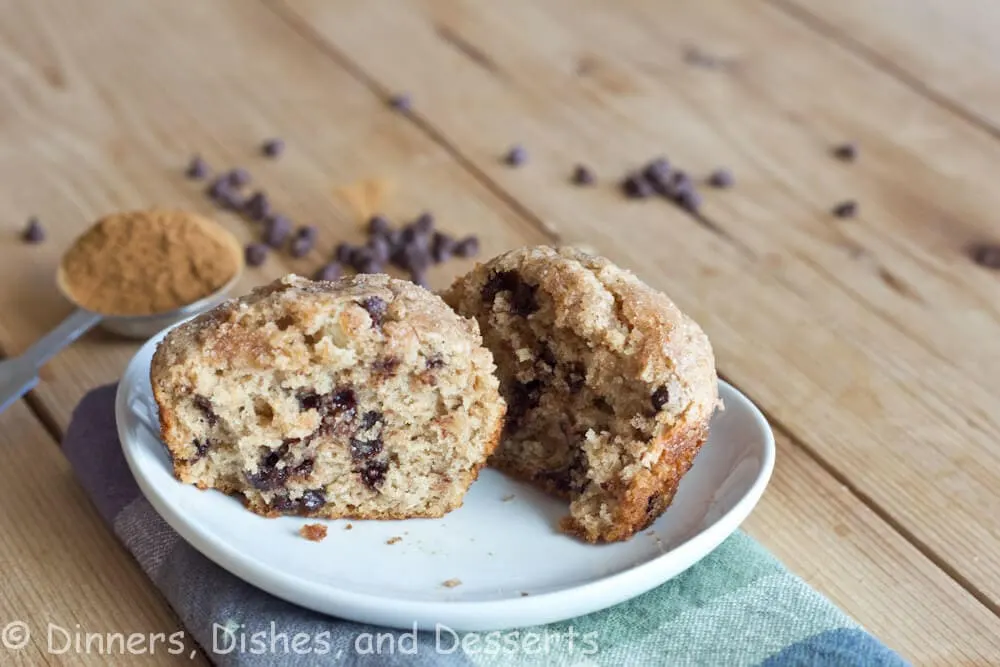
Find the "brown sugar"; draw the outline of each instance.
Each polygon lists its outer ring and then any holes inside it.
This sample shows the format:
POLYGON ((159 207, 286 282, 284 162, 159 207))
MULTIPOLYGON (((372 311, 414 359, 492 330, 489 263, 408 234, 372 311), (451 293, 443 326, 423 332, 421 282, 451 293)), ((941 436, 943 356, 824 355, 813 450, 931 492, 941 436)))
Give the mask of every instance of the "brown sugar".
POLYGON ((231 280, 240 269, 240 249, 225 230, 207 218, 183 211, 153 209, 112 214, 103 218, 76 240, 64 257, 61 266, 61 282, 69 297, 83 308, 106 315, 145 315, 172 311, 211 295, 231 280))

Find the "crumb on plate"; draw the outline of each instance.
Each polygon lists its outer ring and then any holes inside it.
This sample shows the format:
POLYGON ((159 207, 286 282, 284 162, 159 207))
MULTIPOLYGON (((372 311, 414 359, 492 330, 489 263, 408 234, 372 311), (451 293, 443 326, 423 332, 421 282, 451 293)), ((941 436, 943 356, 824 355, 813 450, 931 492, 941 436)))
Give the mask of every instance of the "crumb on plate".
POLYGON ((316 523, 311 524, 306 524, 300 528, 299 533, 305 539, 316 542, 323 541, 327 536, 328 529, 325 525, 316 523))

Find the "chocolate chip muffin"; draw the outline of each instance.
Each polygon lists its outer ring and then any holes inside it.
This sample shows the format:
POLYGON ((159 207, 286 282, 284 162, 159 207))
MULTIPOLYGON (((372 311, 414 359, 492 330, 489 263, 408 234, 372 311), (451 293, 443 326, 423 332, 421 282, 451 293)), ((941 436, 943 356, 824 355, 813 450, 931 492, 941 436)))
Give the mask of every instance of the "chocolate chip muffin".
POLYGON ((669 505, 681 480, 707 437, 709 421, 718 403, 717 380, 712 349, 703 331, 665 296, 607 260, 574 250, 537 247, 514 250, 496 258, 458 279, 443 298, 462 315, 476 319, 498 367, 501 389, 508 406, 503 439, 490 464, 569 500, 571 509, 560 528, 591 542, 624 540, 651 524, 669 505))
POLYGON ((332 282, 315 282, 291 275, 222 305, 172 330, 158 347, 152 362, 151 379, 160 414, 162 437, 172 455, 175 475, 181 481, 239 496, 252 511, 265 515, 296 514, 308 516, 394 519, 440 516, 462 504, 463 495, 498 442, 505 412, 490 352, 482 346, 476 322, 459 317, 437 296, 414 284, 381 275, 361 275, 332 282))

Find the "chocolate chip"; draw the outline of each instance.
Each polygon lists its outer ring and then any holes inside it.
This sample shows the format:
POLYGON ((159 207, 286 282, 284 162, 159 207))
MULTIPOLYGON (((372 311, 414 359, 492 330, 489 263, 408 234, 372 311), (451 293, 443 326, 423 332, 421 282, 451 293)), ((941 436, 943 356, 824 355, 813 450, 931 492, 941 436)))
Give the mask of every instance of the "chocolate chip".
POLYGON ((652 184, 659 183, 665 183, 671 174, 671 167, 669 161, 664 157, 660 157, 651 161, 645 165, 642 171, 642 176, 652 184))
POLYGON ((390 97, 389 102, 390 106, 397 111, 408 112, 412 109, 412 101, 411 97, 408 93, 402 92, 390 97))
POLYGON ((413 283, 422 287, 427 288, 429 284, 425 271, 421 270, 410 271, 409 280, 413 283))
POLYGON ((429 357, 428 357, 425 363, 427 369, 431 370, 440 368, 444 366, 445 364, 444 360, 440 354, 435 354, 429 357))
POLYGON ((669 388, 665 385, 655 389, 652 395, 651 400, 654 411, 659 412, 669 401, 669 388))
POLYGON ((277 467, 287 450, 283 451, 279 449, 270 452, 262 457, 258 464, 258 468, 256 472, 245 471, 245 476, 248 482, 255 488, 259 490, 273 490, 284 484, 287 478, 287 470, 283 467, 277 467))
POLYGON ((510 299, 511 309, 514 314, 525 317, 538 310, 538 306, 535 294, 537 287, 525 283, 516 271, 502 271, 492 275, 484 286, 482 292, 483 302, 492 303, 499 292, 507 291, 511 293, 510 299))
POLYGON ((381 327, 388 309, 388 305, 385 300, 377 296, 372 296, 363 300, 360 304, 368 313, 371 319, 373 327, 381 327))
POLYGON ((528 156, 527 152, 523 146, 516 144, 509 149, 505 156, 504 160, 509 166, 518 167, 526 163, 528 156))
POLYGON ((289 251, 292 257, 299 258, 305 256, 313 247, 314 243, 314 239, 307 235, 297 235, 292 241, 289 251))
POLYGON ((454 248, 454 254, 459 257, 464 258, 470 258, 478 255, 480 248, 478 237, 471 235, 458 241, 454 248))
POLYGON ((732 187, 734 184, 734 178, 732 172, 726 168, 718 168, 709 175, 708 184, 713 187, 721 189, 726 189, 732 187))
POLYGON ((835 147, 833 151, 834 156, 839 159, 848 162, 852 162, 856 160, 858 156, 858 148, 854 142, 848 142, 835 147))
POLYGON ((206 397, 202 395, 194 395, 192 401, 196 408, 202 412, 210 428, 213 427, 218 423, 218 416, 214 411, 211 401, 206 397))
POLYGON ((244 252, 246 264, 252 267, 261 266, 266 260, 268 253, 268 248, 265 244, 259 243, 251 243, 246 246, 244 252))
POLYGON ((388 261, 391 253, 389 242, 382 236, 374 236, 369 241, 367 246, 371 252, 372 258, 380 264, 383 264, 388 261))
POLYGON ((557 364, 557 358, 549 345, 543 342, 538 356, 541 361, 550 367, 554 368, 557 364))
POLYGON ((265 223, 264 238, 264 242, 269 246, 273 248, 278 248, 283 244, 290 234, 292 230, 292 223, 287 217, 275 214, 269 217, 265 223))
POLYGON ((852 200, 847 200, 837 204, 831 211, 833 215, 839 218, 850 218, 855 216, 858 211, 858 203, 852 200))
POLYGON ((435 232, 431 244, 431 257, 435 263, 442 263, 450 259, 455 249, 456 241, 449 236, 441 232, 435 232))
POLYGON ((314 225, 303 225, 296 230, 296 237, 303 237, 311 239, 309 240, 315 241, 317 237, 318 233, 317 227, 314 225))
POLYGON ((362 416, 359 429, 363 431, 373 428, 378 423, 382 421, 384 416, 380 411, 372 410, 364 413, 362 416))
POLYGON ((335 250, 334 257, 338 263, 350 266, 353 265, 352 256, 355 249, 353 245, 343 242, 337 245, 335 250))
POLYGON ((227 175, 223 175, 218 177, 211 182, 206 190, 207 196, 217 202, 220 202, 230 194, 231 188, 227 175))
POLYGON ((356 263, 355 267, 357 272, 361 274, 375 274, 382 273, 384 266, 373 257, 370 257, 356 263))
POLYGON ((306 392, 298 396, 298 400, 301 411, 319 409, 322 403, 322 399, 321 395, 315 392, 306 392))
POLYGON ((362 480, 370 489, 375 490, 384 483, 385 476, 388 470, 388 462, 376 460, 368 460, 359 471, 362 480))
POLYGON ((375 374, 383 376, 391 376, 395 374, 400 364, 400 359, 393 357, 387 357, 385 358, 378 359, 372 363, 372 370, 375 374))
POLYGON ((21 235, 24 242, 30 244, 41 244, 46 238, 45 232, 37 218, 33 217, 27 221, 26 226, 21 235))
POLYGON ((350 438, 350 446, 351 456, 353 460, 358 461, 368 459, 378 455, 383 450, 383 443, 380 437, 369 440, 362 440, 354 438, 350 438))
POLYGON ((264 141, 261 147, 261 151, 265 156, 274 158, 279 156, 284 152, 285 144, 283 140, 279 138, 273 138, 264 141))
POLYGON ((412 223, 413 228, 418 232, 422 234, 429 235, 434 229, 435 219, 432 213, 428 212, 423 212, 412 223))
POLYGON ((274 495, 268 506, 271 510, 283 513, 288 513, 295 512, 298 508, 299 505, 288 497, 286 493, 280 493, 274 495))
POLYGON ((536 408, 540 402, 542 390, 542 382, 536 379, 526 382, 517 382, 513 385, 510 409, 511 413, 519 417, 524 415, 530 410, 536 408))
POLYGON ((313 458, 307 458, 291 469, 290 474, 291 476, 305 477, 309 476, 313 470, 315 462, 313 458))
POLYGON ((581 364, 574 364, 567 372, 566 380, 569 391, 573 394, 577 393, 584 387, 586 378, 586 368, 581 364))
POLYGON ((257 221, 261 221, 267 218, 270 213, 270 203, 266 194, 262 191, 255 191, 244 203, 243 208, 246 215, 252 220, 257 221))
POLYGON ((623 191, 628 198, 639 199, 647 198, 652 195, 654 191, 652 186, 646 178, 639 174, 631 174, 623 180, 621 186, 623 191))
POLYGON ((326 497, 323 489, 311 489, 304 492, 299 502, 303 510, 310 512, 314 512, 326 504, 326 497))
POLYGON ((1000 244, 983 243, 972 246, 969 250, 969 255, 974 262, 981 267, 995 270, 1000 269, 1000 244))
POLYGON ((431 258, 428 251, 415 244, 412 244, 404 246, 393 255, 393 262, 401 268, 412 273, 423 273, 431 265, 431 258))
POLYGON ((195 439, 192 443, 195 449, 196 453, 194 460, 198 460, 204 457, 207 453, 210 448, 210 442, 206 440, 195 439))
POLYGON ((201 180, 207 177, 209 173, 209 168, 207 163, 199 155, 195 155, 191 159, 185 173, 188 178, 194 180, 201 180))
POLYGON ((340 264, 334 262, 330 262, 321 267, 315 274, 315 280, 322 281, 335 281, 341 277, 342 271, 340 264))
POLYGON ((387 234, 391 228, 389 221, 383 215, 374 215, 368 220, 367 227, 367 231, 369 235, 380 236, 387 234))
POLYGON ((244 168, 234 168, 227 172, 223 177, 227 184, 235 188, 239 188, 249 183, 250 179, 249 173, 244 168))
POLYGON ((597 180, 592 170, 583 164, 579 164, 575 166, 571 179, 574 184, 584 186, 592 185, 597 180))
POLYGON ((699 210, 702 202, 701 195, 692 187, 681 190, 675 196, 675 202, 683 209, 690 212, 695 213, 699 210))

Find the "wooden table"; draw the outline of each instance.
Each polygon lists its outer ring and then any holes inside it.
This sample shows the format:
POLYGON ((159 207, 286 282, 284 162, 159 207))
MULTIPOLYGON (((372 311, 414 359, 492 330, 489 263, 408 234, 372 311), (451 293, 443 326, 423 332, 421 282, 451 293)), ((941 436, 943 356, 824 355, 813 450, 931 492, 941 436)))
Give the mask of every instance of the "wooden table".
MULTIPOLYGON (((321 226, 320 251, 300 261, 277 256, 247 274, 244 289, 286 272, 311 273, 336 241, 361 239, 358 211, 334 190, 370 178, 393 187, 379 206, 396 218, 431 209, 445 229, 479 233, 486 256, 521 244, 570 243, 593 247, 667 292, 708 330, 724 376, 760 404, 777 432, 779 456, 771 486, 745 528, 788 565, 899 652, 919 664, 1000 664, 1000 273, 974 264, 965 251, 970 242, 1000 242, 1000 85, 1000 5, 984 0, 777 0, 479 1, 301 0, 3 1, 0 28, 0 189, 5 213, 0 239, 0 344, 7 355, 21 351, 70 311, 54 287, 53 272, 60 253, 97 215, 117 209, 167 204, 215 214, 199 188, 182 176, 189 155, 200 152, 213 167, 245 166, 294 220, 321 226), (729 191, 706 191, 701 221, 666 202, 627 202, 614 184, 627 170, 660 153, 698 177, 721 165, 731 167, 738 183, 729 191), (44 246, 23 246, 17 236, 28 215, 38 215, 50 234, 44 246), (270 135, 286 139, 287 154, 275 162, 258 156, 259 142, 270 135), (567 178, 578 161, 595 169, 598 186, 573 188, 567 178), (521 169, 507 168, 499 158, 512 143, 525 145, 531 160, 521 169), (832 145, 855 140, 861 154, 853 164, 831 158, 832 145), (412 94, 412 114, 394 113, 384 99, 398 90, 412 94), (860 203, 857 218, 835 219, 829 208, 847 198, 860 203)), ((136 345, 94 332, 52 361, 38 390, 0 417, 0 564, 0 618, 103 631, 174 631, 178 621, 91 508, 56 446, 78 400, 89 388, 116 379, 136 345)), ((15 657, 30 664, 81 660, 45 655, 41 639, 15 657)), ((431 275, 437 288, 470 264, 453 262, 431 275)), ((244 240, 254 231, 232 215, 217 216, 244 240)))

